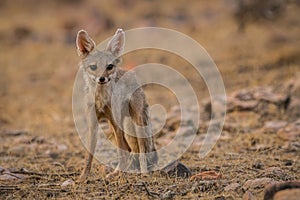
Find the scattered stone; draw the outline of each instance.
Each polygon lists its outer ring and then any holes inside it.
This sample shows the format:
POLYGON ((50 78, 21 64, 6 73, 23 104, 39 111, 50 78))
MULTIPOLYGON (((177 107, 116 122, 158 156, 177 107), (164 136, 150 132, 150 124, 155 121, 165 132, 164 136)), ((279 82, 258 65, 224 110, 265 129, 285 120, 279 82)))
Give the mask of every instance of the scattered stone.
POLYGON ((232 183, 228 185, 224 188, 224 191, 234 191, 238 189, 241 185, 238 183, 232 183))
POLYGON ((250 191, 246 191, 244 194, 242 199, 245 200, 256 200, 256 196, 255 198, 254 196, 250 191))
POLYGON ((62 187, 70 186, 71 184, 71 186, 75 184, 75 183, 72 179, 68 179, 62 183, 61 186, 62 187))
POLYGON ((257 107, 258 103, 259 102, 254 100, 250 101, 242 101, 235 99, 232 99, 228 100, 228 105, 227 112, 231 112, 235 110, 240 111, 249 111, 253 110, 257 107))
POLYGON ((166 193, 162 193, 160 196, 160 199, 172 199, 175 194, 175 193, 170 190, 169 189, 166 193))
MULTIPOLYGON (((275 199, 279 200, 292 199, 293 195, 295 197, 299 197, 300 193, 299 194, 300 186, 300 182, 298 181, 289 181, 287 182, 283 182, 272 184, 268 186, 267 187, 265 191, 264 198, 264 200, 271 200, 275 199), (293 190, 299 190, 297 191, 291 191, 293 190), (283 198, 285 197, 290 197, 288 198, 283 198)), ((299 198, 295 198, 297 199, 299 198)))
POLYGON ((288 124, 286 121, 268 121, 266 122, 265 123, 263 129, 266 132, 276 133, 278 130, 284 127, 288 124))
POLYGON ((220 179, 222 178, 222 174, 215 171, 204 171, 206 172, 202 172, 194 175, 190 178, 191 181, 196 180, 209 180, 220 179))
POLYGON ((28 149, 29 148, 24 145, 18 145, 20 146, 15 146, 11 147, 8 151, 11 155, 17 156, 21 156, 25 155, 26 152, 29 152, 27 151, 28 149))
MULTIPOLYGON (((260 104, 262 103, 273 104, 278 108, 282 107, 286 108, 288 103, 289 103, 290 98, 288 94, 282 93, 278 93, 274 92, 272 88, 268 87, 254 87, 233 92, 232 94, 228 96, 227 101, 227 112, 231 112, 236 110, 239 111, 253 111, 260 112, 259 105, 260 104)), ((206 107, 207 107, 211 105, 206 105, 206 107)))
POLYGON ((246 191, 250 189, 250 190, 253 189, 263 188, 267 185, 275 182, 270 178, 256 178, 258 179, 250 180, 246 181, 243 185, 243 189, 246 191))
POLYGON ((18 174, 7 172, 3 173, 5 174, 0 175, 0 181, 6 181, 19 180, 27 178, 23 175, 19 174, 18 174))
POLYGON ((260 160, 257 161, 251 166, 257 169, 262 169, 264 165, 260 160))
POLYGON ((58 145, 57 146, 57 150, 60 152, 67 150, 69 148, 64 144, 60 144, 58 145))
POLYGON ((270 177, 274 176, 282 178, 286 176, 287 175, 281 168, 277 167, 270 167, 268 168, 264 170, 263 169, 262 175, 265 176, 270 177))
POLYGON ((6 172, 6 169, 0 166, 0 171, 1 175, 5 170, 6 172))
POLYGON ((296 141, 300 139, 300 120, 297 121, 288 125, 283 128, 280 129, 277 133, 278 136, 282 139, 292 141, 296 141))
POLYGON ((271 91, 267 90, 265 91, 260 91, 262 92, 258 91, 259 92, 255 93, 254 94, 255 99, 262 100, 260 101, 265 101, 271 103, 279 105, 284 104, 288 99, 288 95, 284 94, 276 94, 271 91))
POLYGON ((9 174, 2 174, 4 175, 0 175, 0 181, 7 181, 14 180, 18 179, 18 178, 9 174))
POLYGON ((283 147, 283 149, 287 152, 298 152, 300 149, 300 143, 298 142, 294 142, 288 141, 288 143, 287 141, 283 147))
POLYGON ((288 190, 283 190, 276 193, 274 197, 274 200, 299 200, 300 194, 300 189, 286 189, 288 190))
POLYGON ((162 173, 167 175, 171 177, 178 177, 187 178, 191 176, 191 172, 189 168, 179 161, 175 161, 169 164, 161 170, 162 173))

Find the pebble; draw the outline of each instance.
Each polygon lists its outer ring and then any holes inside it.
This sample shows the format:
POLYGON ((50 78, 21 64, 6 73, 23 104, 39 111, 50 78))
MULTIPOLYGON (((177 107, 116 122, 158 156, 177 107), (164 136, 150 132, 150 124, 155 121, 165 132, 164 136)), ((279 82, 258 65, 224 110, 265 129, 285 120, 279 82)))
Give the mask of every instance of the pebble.
POLYGON ((300 199, 298 198, 292 198, 295 197, 299 197, 300 195, 300 182, 298 181, 288 181, 284 182, 280 182, 268 185, 265 190, 264 199, 265 200, 276 200, 274 199, 281 200, 287 200, 300 199))
POLYGON ((276 200, 299 200, 300 194, 300 189, 289 189, 285 190, 282 190, 276 193, 273 199, 276 200))
POLYGON ((191 174, 191 172, 189 168, 179 161, 175 161, 169 164, 160 171, 164 174, 166 174, 172 177, 177 177, 188 178, 191 174))
POLYGON ((17 156, 21 156, 25 155, 26 151, 28 154, 28 147, 27 147, 24 145, 18 145, 20 146, 15 146, 11 147, 8 151, 11 155, 17 156))
POLYGON ((0 181, 7 181, 14 180, 25 179, 26 177, 24 175, 11 173, 7 172, 9 173, 7 173, 0 175, 0 181))
POLYGON ((286 176, 286 174, 281 168, 277 167, 268 167, 270 168, 265 168, 267 169, 263 170, 262 175, 267 176, 273 176, 282 177, 286 176))
POLYGON ((228 185, 224 188, 224 191, 234 191, 238 189, 241 185, 238 183, 232 183, 228 185))
POLYGON ((299 120, 295 122, 290 124, 285 127, 280 129, 277 133, 278 136, 282 139, 290 141, 296 141, 300 139, 300 120, 299 120))
POLYGON ((4 173, 2 172, 6 171, 6 169, 0 166, 0 173, 4 173))
POLYGON ((263 129, 266 132, 273 132, 275 133, 280 129, 284 127, 288 124, 286 121, 269 121, 265 122, 263 129))
POLYGON ((65 187, 70 185, 74 185, 75 183, 72 179, 68 179, 62 183, 61 186, 61 187, 65 187))
POLYGON ((274 183, 274 181, 270 178, 259 178, 255 179, 246 181, 243 185, 243 188, 245 191, 249 189, 251 190, 252 189, 262 188, 269 184, 274 183))

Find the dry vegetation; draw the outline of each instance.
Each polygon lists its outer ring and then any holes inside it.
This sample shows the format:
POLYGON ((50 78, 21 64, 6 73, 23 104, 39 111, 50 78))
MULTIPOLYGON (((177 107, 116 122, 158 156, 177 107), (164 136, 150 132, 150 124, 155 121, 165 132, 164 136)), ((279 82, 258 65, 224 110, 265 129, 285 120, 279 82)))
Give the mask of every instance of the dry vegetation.
MULTIPOLYGON (((251 12, 254 9, 269 13, 268 9, 242 8, 234 0, 192 1, 160 1, 156 0, 134 1, 116 0, 108 1, 56 0, 50 1, 28 0, 1 0, 0 5, 0 66, 1 71, 0 90, 0 199, 41 199, 52 197, 63 199, 146 199, 150 198, 199 199, 241 199, 247 190, 260 200, 263 196, 266 183, 278 181, 299 180, 300 168, 299 153, 300 149, 299 128, 287 136, 265 125, 269 121, 281 120, 291 125, 300 117, 300 101, 288 109, 278 109, 273 105, 262 104, 255 110, 243 109, 234 109, 227 115, 224 130, 220 139, 206 158, 201 160, 198 156, 199 145, 206 128, 205 124, 200 130, 194 145, 182 156, 181 161, 189 167, 193 174, 206 171, 215 171, 223 175, 212 180, 195 180, 167 177, 157 172, 147 175, 128 174, 120 180, 110 182, 104 179, 105 173, 99 162, 94 162, 92 174, 87 183, 77 185, 70 187, 61 187, 61 183, 70 178, 76 180, 83 166, 84 149, 76 132, 71 109, 73 83, 77 72, 79 59, 75 47, 75 37, 78 30, 85 29, 99 42, 112 35, 117 27, 121 27, 126 30, 137 27, 148 26, 160 26, 177 30, 190 36, 199 42, 207 50, 218 66, 223 78, 228 94, 234 91, 259 86, 270 86, 277 92, 289 95, 294 100, 300 99, 300 48, 300 9, 298 1, 286 1, 278 17, 263 17, 264 13, 251 12), (255 186, 244 183, 250 180, 254 180, 259 178, 270 178, 255 186), (236 188, 230 191, 224 188, 233 183, 237 183, 236 188), (247 9, 247 14, 237 19, 242 14, 236 9, 247 9), (286 83, 293 85, 297 80, 299 85, 289 90, 286 83), (15 178, 4 176, 6 168, 15 178)), ((208 97, 207 89, 203 81, 194 76, 187 63, 176 56, 163 52, 151 50, 129 53, 124 58, 124 66, 130 67, 149 62, 155 62, 167 64, 182 72, 191 82, 201 100, 208 97)), ((169 109, 177 102, 173 98, 169 99, 172 93, 163 93, 155 87, 148 87, 147 92, 150 103, 161 102, 169 109)), ((163 145, 164 135, 156 139, 158 146, 163 145)))

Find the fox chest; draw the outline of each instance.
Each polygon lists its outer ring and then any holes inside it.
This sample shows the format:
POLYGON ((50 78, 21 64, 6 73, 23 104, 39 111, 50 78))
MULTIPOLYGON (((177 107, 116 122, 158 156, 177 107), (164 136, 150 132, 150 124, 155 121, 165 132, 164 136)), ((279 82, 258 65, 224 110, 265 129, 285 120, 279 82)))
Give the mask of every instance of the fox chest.
POLYGON ((109 90, 101 88, 97 88, 95 96, 95 106, 98 112, 100 112, 100 113, 105 111, 106 109, 104 108, 110 107, 111 94, 111 90, 109 90))

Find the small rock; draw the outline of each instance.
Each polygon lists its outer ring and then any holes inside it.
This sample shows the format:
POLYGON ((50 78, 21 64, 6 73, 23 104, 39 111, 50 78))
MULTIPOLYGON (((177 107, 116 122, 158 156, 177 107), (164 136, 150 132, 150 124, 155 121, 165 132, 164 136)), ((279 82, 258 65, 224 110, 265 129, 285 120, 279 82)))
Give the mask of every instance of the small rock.
POLYGON ((290 97, 286 94, 282 93, 278 93, 274 92, 272 88, 268 87, 255 87, 237 91, 228 96, 227 101, 227 112, 231 112, 235 110, 242 111, 246 111, 248 110, 261 112, 260 107, 259 109, 260 104, 264 103, 268 105, 272 105, 275 107, 275 111, 276 109, 282 107, 287 107, 286 105, 289 101, 290 97))
POLYGON ((253 194, 249 191, 246 191, 244 194, 242 199, 245 200, 256 200, 256 199, 253 194))
POLYGON ((236 98, 242 101, 247 101, 252 100, 254 99, 253 95, 253 91, 252 93, 249 89, 244 89, 240 90, 235 92, 234 91, 232 95, 235 99, 236 98))
POLYGON ((164 174, 166 174, 172 177, 177 177, 188 178, 191 174, 191 172, 189 168, 179 161, 175 161, 169 164, 160 171, 164 174))
POLYGON ((251 166, 257 169, 262 169, 264 165, 263 162, 262 162, 259 160, 257 161, 251 166))
POLYGON ((283 128, 278 131, 277 134, 281 139, 292 141, 295 141, 300 139, 300 120, 299 120, 295 122, 290 124, 283 128))
POLYGON ((300 189, 286 189, 288 190, 283 190, 276 193, 274 197, 274 200, 299 200, 300 194, 300 189))
POLYGON ((234 191, 241 186, 239 183, 232 183, 228 185, 224 188, 224 191, 234 191))
POLYGON ((243 184, 243 188, 245 191, 249 189, 253 189, 262 188, 269 184, 274 183, 274 181, 270 178, 256 178, 258 179, 250 180, 247 181, 243 184))
MULTIPOLYGON (((274 196, 279 195, 278 200, 283 200, 286 194, 286 197, 290 197, 292 196, 288 196, 286 192, 284 192, 282 191, 288 191, 294 189, 300 190, 300 182, 298 181, 288 181, 286 182, 281 182, 269 185, 268 185, 266 189, 265 188, 264 200, 271 200, 275 199, 274 196), (280 193, 283 192, 281 195, 277 194, 280 193)), ((295 196, 299 197, 299 194, 295 196)), ((295 193, 291 193, 289 194, 293 194, 295 193)), ((286 198, 289 199, 291 198, 286 198)))
POLYGON ((57 150, 61 152, 62 151, 64 151, 68 149, 68 147, 64 144, 60 144, 58 145, 57 146, 57 150))
POLYGON ((253 90, 253 95, 255 99, 262 101, 264 101, 275 104, 279 105, 284 103, 288 98, 288 94, 274 93, 271 88, 265 87, 261 87, 254 91, 253 90))
POLYGON ((175 193, 169 190, 167 192, 160 195, 160 198, 163 199, 172 199, 175 194, 175 193))
POLYGON ((0 182, 1 180, 4 181, 17 180, 21 179, 25 179, 26 177, 24 175, 18 174, 8 172, 6 173, 5 173, 1 175, 0 176, 0 182))
POLYGON ((281 168, 277 167, 270 167, 268 168, 264 170, 263 169, 262 175, 265 176, 273 176, 282 177, 286 175, 286 174, 281 168))
POLYGON ((283 147, 283 149, 287 152, 298 152, 300 149, 300 143, 298 142, 294 142, 288 141, 288 143, 287 141, 283 147))
POLYGON ((62 187, 71 186, 69 185, 74 185, 75 183, 72 179, 68 179, 62 183, 61 186, 62 187))
POLYGON ((0 175, 0 181, 14 180, 18 179, 18 178, 9 174, 2 174, 4 175, 0 175))
POLYGON ((8 152, 12 155, 17 156, 21 156, 26 155, 24 154, 29 151, 26 150, 29 148, 24 145, 18 145, 20 146, 15 146, 9 149, 8 152))
POLYGON ((229 103, 228 106, 228 112, 235 111, 233 110, 244 111, 249 111, 253 110, 257 107, 258 103, 258 102, 254 100, 250 101, 242 101, 235 99, 234 100, 227 102, 229 103))
POLYGON ((6 169, 0 166, 0 173, 4 173, 2 172, 6 171, 6 169))
POLYGON ((275 133, 280 129, 286 126, 287 124, 287 122, 285 121, 267 121, 269 122, 265 122, 263 129, 266 132, 273 132, 275 133))

